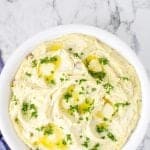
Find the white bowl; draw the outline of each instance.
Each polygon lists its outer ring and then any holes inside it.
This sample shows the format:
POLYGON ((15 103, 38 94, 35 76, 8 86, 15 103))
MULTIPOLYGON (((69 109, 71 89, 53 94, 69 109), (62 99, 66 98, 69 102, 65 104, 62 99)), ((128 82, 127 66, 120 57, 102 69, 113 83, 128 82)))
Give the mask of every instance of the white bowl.
POLYGON ((48 30, 40 33, 32 38, 23 43, 13 54, 9 59, 6 64, 1 74, 0 79, 0 128, 3 135, 8 144, 12 150, 28 149, 25 145, 16 134, 16 133, 13 127, 9 116, 8 111, 10 96, 11 91, 10 90, 10 86, 11 82, 13 79, 18 68, 25 56, 29 54, 32 50, 35 47, 41 42, 53 39, 63 35, 63 34, 74 33, 81 33, 94 36, 104 42, 111 46, 111 47, 115 49, 129 61, 135 68, 140 80, 142 89, 142 107, 141 116, 136 128, 129 139, 125 145, 123 149, 126 150, 135 150, 142 140, 145 134, 146 130, 148 126, 149 118, 149 113, 150 111, 148 107, 150 106, 150 102, 148 94, 150 91, 148 78, 144 69, 142 65, 138 59, 135 53, 123 42, 115 36, 101 29, 89 26, 81 25, 64 25, 56 27, 55 27, 48 30))

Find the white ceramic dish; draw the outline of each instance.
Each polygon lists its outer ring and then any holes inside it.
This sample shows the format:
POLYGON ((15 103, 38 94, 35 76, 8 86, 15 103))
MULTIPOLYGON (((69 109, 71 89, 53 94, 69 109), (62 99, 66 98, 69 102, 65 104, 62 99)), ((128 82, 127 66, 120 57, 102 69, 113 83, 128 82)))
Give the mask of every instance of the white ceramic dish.
POLYGON ((134 52, 123 42, 120 40, 115 36, 101 29, 96 28, 94 27, 82 25, 62 25, 48 30, 37 35, 23 43, 13 54, 7 62, 1 74, 0 79, 0 128, 5 139, 12 150, 14 150, 27 149, 27 148, 23 142, 18 138, 10 120, 8 112, 8 108, 10 96, 10 85, 19 66, 25 56, 29 54, 36 45, 44 41, 53 39, 60 36, 64 34, 73 33, 81 33, 94 36, 104 42, 111 46, 111 47, 115 49, 129 61, 135 68, 139 77, 141 83, 142 91, 142 107, 141 116, 137 126, 128 141, 125 145, 123 149, 126 150, 135 150, 140 143, 144 136, 147 128, 148 127, 149 117, 150 110, 149 109, 150 103, 148 93, 150 91, 148 78, 144 69, 134 52))

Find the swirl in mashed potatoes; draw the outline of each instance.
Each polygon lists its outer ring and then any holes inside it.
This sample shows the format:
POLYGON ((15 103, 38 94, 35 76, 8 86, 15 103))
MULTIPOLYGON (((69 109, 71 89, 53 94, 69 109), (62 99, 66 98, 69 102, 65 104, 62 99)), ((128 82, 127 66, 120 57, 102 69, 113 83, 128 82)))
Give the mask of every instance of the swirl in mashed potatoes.
POLYGON ((79 34, 68 34, 54 40, 42 43, 33 50, 22 62, 15 76, 11 86, 12 94, 9 109, 10 116, 16 131, 19 136, 30 149, 37 150, 120 150, 127 141, 136 125, 140 116, 141 98, 141 94, 140 83, 134 68, 126 60, 113 49, 95 38, 90 36, 79 34))

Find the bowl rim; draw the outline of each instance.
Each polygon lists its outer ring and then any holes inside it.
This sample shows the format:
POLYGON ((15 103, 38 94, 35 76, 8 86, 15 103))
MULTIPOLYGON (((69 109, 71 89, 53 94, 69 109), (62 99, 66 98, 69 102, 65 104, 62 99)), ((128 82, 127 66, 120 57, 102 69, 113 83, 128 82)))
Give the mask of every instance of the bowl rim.
POLYGON ((144 137, 145 134, 148 127, 149 119, 148 114, 150 111, 148 107, 150 103, 148 99, 148 92, 150 91, 149 80, 145 70, 143 66, 137 57, 133 50, 117 37, 114 35, 102 29, 95 27, 86 25, 76 24, 70 24, 68 25, 62 25, 55 27, 53 27, 45 31, 39 33, 26 41, 17 48, 13 53, 6 63, 1 73, 0 78, 0 128, 3 135, 8 144, 12 150, 20 150, 20 146, 21 148, 25 147, 23 143, 17 135, 15 131, 12 126, 9 116, 8 109, 9 100, 10 86, 10 82, 13 78, 20 64, 25 56, 33 50, 33 47, 35 47, 40 43, 49 40, 54 39, 63 35, 71 33, 79 33, 93 36, 112 47, 113 48, 124 57, 133 65, 139 77, 140 83, 141 81, 142 101, 142 106, 141 115, 138 123, 137 126, 134 131, 125 145, 124 144, 123 150, 136 149, 144 137), (17 52, 20 51, 20 53, 17 52))

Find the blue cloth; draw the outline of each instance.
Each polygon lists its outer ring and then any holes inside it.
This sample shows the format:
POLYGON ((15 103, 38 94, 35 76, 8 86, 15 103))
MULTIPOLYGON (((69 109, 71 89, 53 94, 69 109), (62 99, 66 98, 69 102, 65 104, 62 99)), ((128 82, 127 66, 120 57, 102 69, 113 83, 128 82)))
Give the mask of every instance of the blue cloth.
MULTIPOLYGON (((10 149, 6 143, 0 131, 0 150, 10 150, 10 149)), ((4 65, 3 61, 1 57, 1 50, 0 53, 0 74, 4 65)))

